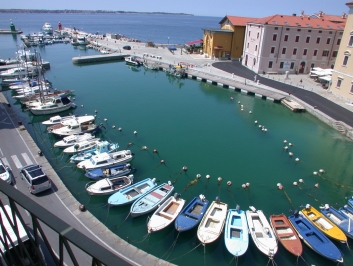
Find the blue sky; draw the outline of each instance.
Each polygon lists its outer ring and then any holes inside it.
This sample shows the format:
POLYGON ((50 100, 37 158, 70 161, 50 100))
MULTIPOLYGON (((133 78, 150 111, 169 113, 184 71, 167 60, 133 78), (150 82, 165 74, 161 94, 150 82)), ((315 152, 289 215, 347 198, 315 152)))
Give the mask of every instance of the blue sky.
POLYGON ((223 0, 219 1, 211 0, 206 1, 194 0, 178 0, 174 1, 160 0, 101 0, 103 1, 63 0, 56 1, 40 0, 31 1, 25 0, 21 0, 11 1, 1 0, 0 4, 0 8, 5 9, 11 8, 22 9, 72 9, 95 10, 133 11, 140 12, 158 12, 185 13, 202 16, 212 16, 221 17, 228 15, 254 17, 261 17, 278 14, 290 15, 294 13, 300 14, 302 9, 306 14, 318 13, 321 9, 324 13, 340 15, 344 12, 348 13, 348 7, 344 4, 351 0, 294 0, 290 1, 286 0, 223 0))

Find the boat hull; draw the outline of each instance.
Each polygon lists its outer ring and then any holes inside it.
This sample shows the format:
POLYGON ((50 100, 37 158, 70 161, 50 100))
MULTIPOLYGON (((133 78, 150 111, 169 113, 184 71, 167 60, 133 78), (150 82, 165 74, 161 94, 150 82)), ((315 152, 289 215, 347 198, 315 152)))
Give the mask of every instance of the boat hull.
POLYGON ((33 115, 48 115, 57 113, 69 110, 70 108, 74 108, 74 105, 71 103, 67 105, 54 108, 48 108, 44 109, 38 108, 31 108, 30 110, 33 115))

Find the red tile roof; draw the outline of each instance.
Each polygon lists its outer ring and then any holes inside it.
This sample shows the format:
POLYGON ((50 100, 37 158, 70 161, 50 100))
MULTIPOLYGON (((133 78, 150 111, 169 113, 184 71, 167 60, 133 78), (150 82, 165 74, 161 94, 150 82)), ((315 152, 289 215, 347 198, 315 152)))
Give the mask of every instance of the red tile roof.
POLYGON ((319 18, 311 17, 307 15, 299 16, 295 16, 281 15, 277 14, 275 15, 256 19, 250 22, 250 24, 263 24, 293 27, 308 28, 321 29, 344 30, 345 25, 346 21, 341 18, 339 24, 337 20, 340 16, 336 16, 328 15, 324 14, 324 16, 319 18), (337 19, 331 21, 333 18, 337 19))
POLYGON ((255 18, 248 17, 232 16, 226 16, 218 23, 221 24, 227 19, 230 21, 233 26, 246 26, 247 22, 250 22, 257 19, 255 18))
POLYGON ((353 5, 353 1, 351 2, 347 2, 346 5, 353 5))

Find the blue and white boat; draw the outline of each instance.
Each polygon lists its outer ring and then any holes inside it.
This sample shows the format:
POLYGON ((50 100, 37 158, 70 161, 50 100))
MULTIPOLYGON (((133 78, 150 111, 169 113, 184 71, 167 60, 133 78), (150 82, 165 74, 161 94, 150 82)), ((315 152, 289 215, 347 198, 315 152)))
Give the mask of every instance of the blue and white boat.
POLYGON ((174 187, 169 180, 168 183, 164 183, 154 188, 150 191, 135 201, 131 207, 130 212, 132 217, 137 217, 146 214, 155 210, 171 195, 174 189, 174 187))
POLYGON ((343 213, 344 214, 348 217, 353 220, 353 208, 347 205, 344 206, 340 208, 339 207, 339 212, 343 213))
POLYGON ((108 204, 113 206, 117 206, 129 204, 133 203, 133 202, 146 194, 152 189, 157 186, 157 183, 155 182, 155 178, 152 179, 148 178, 146 179, 141 181, 133 185, 123 189, 115 193, 108 198, 108 204))
POLYGON ((85 173, 85 176, 91 179, 96 180, 104 178, 112 178, 129 174, 131 171, 131 165, 129 164, 123 164, 119 165, 115 165, 117 166, 98 168, 90 170, 85 173))
POLYGON ((186 231, 191 229, 195 227, 199 224, 205 213, 209 204, 209 200, 206 200, 205 196, 201 194, 199 197, 196 197, 192 200, 187 205, 181 212, 177 217, 175 221, 175 229, 180 232, 186 231))
POLYGON ((315 226, 301 214, 296 211, 294 214, 288 217, 289 220, 297 232, 299 236, 304 242, 307 245, 316 252, 324 257, 333 261, 342 263, 343 259, 342 255, 340 251, 333 242, 332 242, 315 226))
POLYGON ((334 223, 344 232, 346 236, 352 239, 353 239, 353 220, 343 213, 325 203, 325 207, 321 208, 320 210, 322 214, 334 223))
POLYGON ((352 197, 347 200, 349 201, 347 201, 349 206, 353 208, 353 197, 352 197))
POLYGON ((237 257, 243 255, 247 251, 249 244, 249 235, 247 223, 246 216, 244 211, 240 209, 239 205, 237 205, 236 209, 229 209, 228 212, 225 224, 225 230, 224 234, 225 244, 227 249, 232 255, 237 257))
MULTIPOLYGON (((99 143, 98 141, 95 147, 95 148, 88 150, 80 152, 74 155, 70 158, 70 162, 73 163, 79 163, 85 160, 87 160, 91 158, 92 156, 100 154, 105 152, 108 153, 116 152, 119 147, 118 143, 111 143, 107 141, 100 141, 99 143)), ((76 144, 74 145, 79 145, 77 144, 76 144)))
POLYGON ((133 182, 134 175, 130 175, 128 176, 121 176, 113 178, 108 178, 102 179, 96 182, 94 181, 87 183, 85 188, 89 195, 96 195, 101 196, 110 195, 124 188, 130 186, 133 182))

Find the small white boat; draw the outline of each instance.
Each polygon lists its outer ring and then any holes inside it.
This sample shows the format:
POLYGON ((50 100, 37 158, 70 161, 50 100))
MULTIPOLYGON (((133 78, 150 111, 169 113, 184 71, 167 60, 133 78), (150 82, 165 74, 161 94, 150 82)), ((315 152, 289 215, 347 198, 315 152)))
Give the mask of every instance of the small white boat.
POLYGON ((223 230, 227 214, 227 210, 228 206, 227 204, 219 201, 217 196, 216 200, 211 203, 199 225, 197 232, 197 236, 203 245, 211 243, 218 239, 221 234, 223 230))
POLYGON ((85 45, 89 44, 89 42, 87 38, 85 38, 87 37, 83 35, 79 35, 78 37, 77 35, 77 39, 78 45, 85 45))
POLYGON ((30 75, 33 76, 37 75, 37 71, 36 68, 27 68, 29 69, 22 67, 15 67, 17 68, 13 68, 6 70, 0 72, 0 78, 5 79, 10 78, 14 78, 22 76, 26 76, 30 75))
POLYGON ((128 175, 130 176, 123 176, 111 178, 108 178, 102 179, 96 182, 97 181, 92 181, 86 184, 86 191, 87 191, 89 195, 95 195, 99 196, 110 195, 132 184, 134 176, 132 175, 128 175))
POLYGON ((102 153, 94 156, 87 160, 85 160, 77 164, 77 167, 82 169, 85 170, 89 170, 97 168, 116 165, 126 163, 131 161, 133 156, 130 150, 123 150, 118 152, 110 153, 102 153))
POLYGON ((91 115, 79 116, 72 115, 61 117, 63 116, 57 115, 55 116, 49 118, 51 119, 42 122, 43 125, 50 126, 57 124, 67 125, 66 121, 71 120, 73 119, 78 121, 81 124, 93 122, 95 120, 95 116, 91 115))
POLYGON ((180 198, 178 193, 175 194, 175 195, 168 198, 154 213, 149 220, 147 225, 148 233, 151 233, 156 232, 165 228, 169 225, 174 221, 181 211, 185 203, 185 200, 180 198))
POLYGON ((137 66, 141 66, 143 63, 142 59, 139 57, 135 56, 131 56, 129 57, 125 57, 125 61, 127 65, 137 66))
POLYGON ((261 210, 256 210, 253 206, 249 206, 250 210, 247 210, 246 213, 248 228, 252 238, 255 244, 260 251, 272 259, 277 252, 278 248, 276 237, 269 223, 264 214, 261 210))
POLYGON ((100 141, 99 139, 96 139, 92 140, 85 140, 81 142, 75 144, 75 145, 68 147, 63 150, 64 153, 69 154, 73 154, 86 151, 88 150, 96 147, 98 142, 100 141))
POLYGON ((44 22, 46 23, 42 26, 42 31, 48 34, 52 34, 53 33, 53 29, 52 25, 48 22, 44 22))
POLYGON ((103 124, 95 125, 97 124, 89 124, 85 125, 81 124, 75 120, 71 120, 69 124, 63 127, 55 128, 47 132, 53 134, 58 137, 63 137, 76 134, 80 134, 89 133, 93 134, 99 132, 101 127, 104 127, 103 124))
POLYGON ((80 152, 74 155, 70 158, 70 163, 79 163, 82 161, 90 159, 93 156, 104 153, 110 153, 117 152, 117 151, 119 147, 118 143, 114 143, 106 141, 99 141, 96 146, 91 149, 83 151, 80 152))
POLYGON ((60 112, 65 111, 71 108, 75 108, 77 106, 72 102, 71 102, 69 98, 65 95, 61 95, 59 96, 53 97, 52 101, 50 102, 43 103, 39 106, 35 107, 31 107, 30 110, 33 115, 43 115, 52 114, 60 112))
POLYGON ((87 140, 93 140, 93 139, 97 140, 100 138, 97 138, 93 135, 89 133, 86 133, 82 135, 72 135, 65 137, 61 140, 55 143, 54 146, 54 147, 63 148, 67 147, 72 146, 82 141, 87 140))

